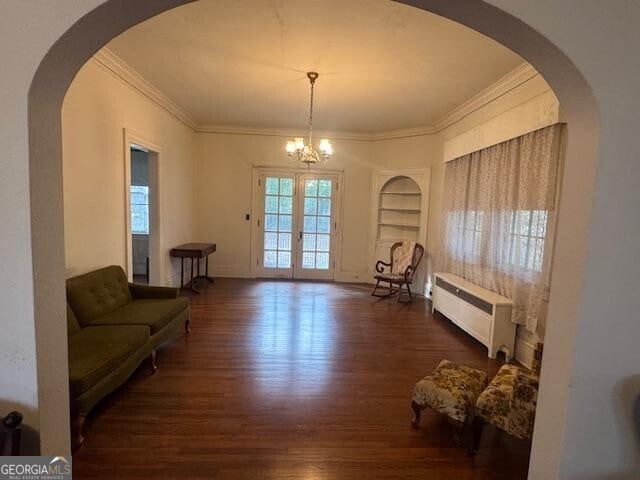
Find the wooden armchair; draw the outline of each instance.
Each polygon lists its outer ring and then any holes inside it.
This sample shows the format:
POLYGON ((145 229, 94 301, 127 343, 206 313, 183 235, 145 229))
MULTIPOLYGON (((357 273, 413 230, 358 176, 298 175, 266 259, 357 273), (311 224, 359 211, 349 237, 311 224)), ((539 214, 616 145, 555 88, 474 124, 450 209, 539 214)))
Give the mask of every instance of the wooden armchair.
POLYGON ((416 271, 421 261, 424 254, 424 247, 418 243, 408 242, 397 242, 392 245, 390 252, 390 259, 389 263, 378 260, 375 267, 376 274, 374 277, 377 281, 371 295, 378 297, 387 297, 398 294, 398 302, 403 303, 407 303, 413 301, 413 295, 410 288, 416 271), (405 286, 409 299, 404 301, 401 299, 403 291, 403 286, 405 286), (412 252, 395 251, 399 248, 413 248, 412 252), (381 282, 388 283, 388 287, 379 286, 381 282), (384 293, 377 292, 380 289, 385 289, 384 293))

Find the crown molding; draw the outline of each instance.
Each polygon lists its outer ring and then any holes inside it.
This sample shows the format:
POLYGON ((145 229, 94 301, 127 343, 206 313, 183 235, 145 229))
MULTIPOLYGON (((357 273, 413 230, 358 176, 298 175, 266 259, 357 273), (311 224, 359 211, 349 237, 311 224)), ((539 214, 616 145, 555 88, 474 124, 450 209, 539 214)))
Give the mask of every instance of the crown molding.
MULTIPOLYGON (((194 130, 198 133, 232 134, 241 135, 271 136, 282 137, 301 137, 306 138, 308 135, 308 130, 299 129, 250 127, 245 127, 225 125, 198 125, 194 130)), ((331 131, 318 131, 314 129, 314 137, 319 138, 328 138, 342 140, 371 141, 374 140, 374 135, 367 132, 331 131)))
POLYGON ((448 113, 436 122, 434 126, 435 134, 453 125, 472 113, 483 107, 512 90, 527 82, 540 74, 529 63, 523 63, 457 107, 448 113))
POLYGON ((199 123, 184 109, 158 89, 158 88, 143 77, 139 73, 106 47, 104 47, 93 56, 93 60, 97 62, 99 65, 118 77, 124 82, 168 112, 177 119, 195 131, 199 123))
POLYGON ((525 62, 514 69, 442 117, 432 126, 427 126, 379 132, 372 134, 372 140, 376 141, 430 135, 437 134, 457 123, 469 115, 539 75, 539 73, 529 64, 525 62))
POLYGON ((438 131, 435 126, 424 126, 422 127, 417 127, 384 131, 378 132, 371 134, 371 141, 380 141, 412 137, 432 135, 438 133, 438 131))
MULTIPOLYGON (((529 63, 523 63, 436 121, 434 125, 375 132, 331 131, 318 131, 315 136, 341 140, 370 141, 381 141, 437 134, 500 97, 529 81, 540 74, 529 63)), ((287 137, 305 137, 308 133, 302 129, 272 128, 200 124, 183 108, 167 96, 109 49, 104 47, 94 55, 93 59, 123 81, 158 105, 197 133, 208 133, 287 137)))

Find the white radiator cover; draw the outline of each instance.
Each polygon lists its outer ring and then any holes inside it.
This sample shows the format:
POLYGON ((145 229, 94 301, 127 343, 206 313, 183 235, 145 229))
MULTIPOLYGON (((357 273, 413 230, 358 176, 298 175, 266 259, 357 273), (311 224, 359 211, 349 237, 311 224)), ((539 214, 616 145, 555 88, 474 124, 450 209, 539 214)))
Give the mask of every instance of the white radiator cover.
POLYGON ((511 321, 512 301, 505 297, 471 283, 458 276, 448 273, 435 273, 432 300, 432 308, 434 313, 438 311, 466 332, 488 347, 488 358, 495 358, 498 351, 503 350, 513 356, 515 351, 516 325, 511 321))

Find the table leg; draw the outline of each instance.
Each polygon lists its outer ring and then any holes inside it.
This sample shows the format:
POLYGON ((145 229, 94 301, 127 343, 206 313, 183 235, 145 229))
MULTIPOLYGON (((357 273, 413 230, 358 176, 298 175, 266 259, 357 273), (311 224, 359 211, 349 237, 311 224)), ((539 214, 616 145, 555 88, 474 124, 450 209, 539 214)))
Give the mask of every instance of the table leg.
POLYGON ((190 281, 188 284, 188 288, 194 293, 197 294, 201 293, 199 291, 195 289, 194 284, 194 259, 195 258, 191 257, 190 279, 190 281))
POLYGON ((205 259, 205 277, 210 283, 214 283, 214 282, 213 278, 209 277, 208 272, 208 261, 209 255, 207 255, 205 259))

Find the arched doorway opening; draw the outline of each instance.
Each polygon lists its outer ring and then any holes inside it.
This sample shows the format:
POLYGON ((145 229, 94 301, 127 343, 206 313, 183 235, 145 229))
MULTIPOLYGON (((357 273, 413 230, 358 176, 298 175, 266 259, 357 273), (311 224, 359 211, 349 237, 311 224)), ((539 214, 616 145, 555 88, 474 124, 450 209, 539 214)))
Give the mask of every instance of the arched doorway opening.
MULTIPOLYGON (((596 103, 584 78, 563 52, 541 34, 518 19, 491 5, 470 0, 452 3, 445 0, 415 0, 402 2, 451 19, 494 39, 529 61, 547 80, 560 100, 569 129, 560 216, 571 221, 561 222, 557 236, 545 355, 538 413, 530 469, 542 478, 544 472, 556 472, 560 459, 574 336, 576 332, 587 231, 597 156, 598 130, 598 115, 596 103), (547 364, 554 364, 553 371, 544 368, 547 364)), ((29 102, 30 174, 32 245, 41 442, 43 453, 67 451, 69 443, 67 435, 67 391, 60 387, 67 375, 64 321, 64 251, 62 210, 61 106, 68 87, 81 66, 102 46, 129 27, 167 10, 192 0, 133 1, 109 0, 83 17, 53 44, 37 70, 30 88, 29 102)))

